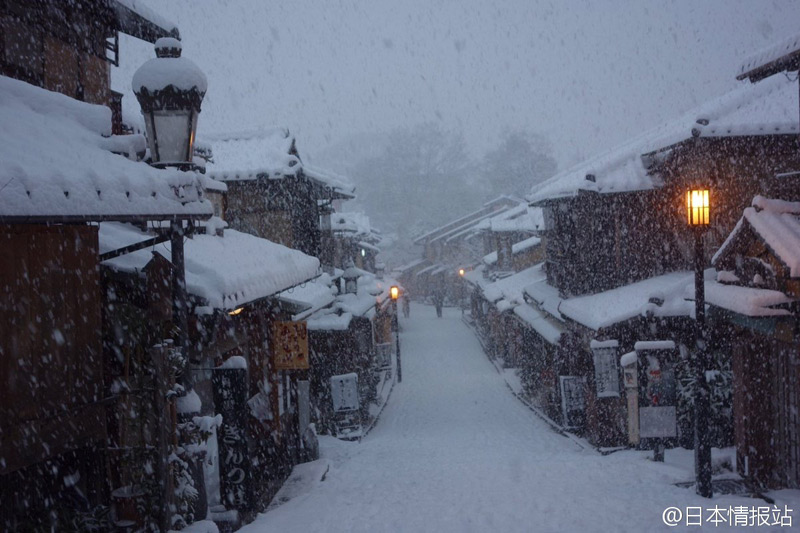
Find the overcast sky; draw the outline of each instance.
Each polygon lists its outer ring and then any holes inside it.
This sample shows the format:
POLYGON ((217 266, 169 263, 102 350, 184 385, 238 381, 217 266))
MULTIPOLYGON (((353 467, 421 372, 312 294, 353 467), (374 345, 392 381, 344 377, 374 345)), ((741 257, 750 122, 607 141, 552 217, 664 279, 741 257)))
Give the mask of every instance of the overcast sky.
MULTIPOLYGON (((462 131, 471 150, 480 157, 504 128, 524 128, 550 137, 560 168, 597 153, 736 86, 735 76, 742 58, 800 30, 800 2, 793 0, 582 1, 574 0, 371 0, 367 1, 149 0, 148 5, 180 26, 185 56, 192 58, 208 75, 209 88, 200 119, 200 132, 241 130, 275 125, 286 126, 297 136, 301 154, 320 165, 326 148, 355 134, 385 131, 404 124, 439 120, 447 128, 462 131)), ((134 70, 153 54, 151 45, 132 39, 122 40, 122 67, 113 73, 113 85, 128 92, 134 70)))

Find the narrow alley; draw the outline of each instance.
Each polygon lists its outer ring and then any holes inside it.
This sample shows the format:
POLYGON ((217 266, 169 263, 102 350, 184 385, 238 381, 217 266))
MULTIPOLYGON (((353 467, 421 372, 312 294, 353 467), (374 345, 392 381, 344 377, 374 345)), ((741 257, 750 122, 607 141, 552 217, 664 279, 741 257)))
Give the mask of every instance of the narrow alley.
MULTIPOLYGON (((429 531, 446 532, 487 531, 630 531, 677 530, 663 525, 661 514, 665 508, 709 505, 690 490, 673 486, 687 474, 667 464, 652 463, 643 452, 624 452, 604 457, 595 451, 582 449, 571 440, 558 434, 515 398, 486 356, 472 331, 461 320, 461 310, 445 307, 443 319, 437 319, 433 307, 414 304, 410 318, 401 322, 403 381, 397 385, 374 430, 358 444, 322 436, 322 457, 332 462, 329 473, 312 490, 263 515, 241 531, 250 533, 274 531, 429 531)), ((753 505, 753 500, 720 496, 713 501, 719 505, 753 505)))

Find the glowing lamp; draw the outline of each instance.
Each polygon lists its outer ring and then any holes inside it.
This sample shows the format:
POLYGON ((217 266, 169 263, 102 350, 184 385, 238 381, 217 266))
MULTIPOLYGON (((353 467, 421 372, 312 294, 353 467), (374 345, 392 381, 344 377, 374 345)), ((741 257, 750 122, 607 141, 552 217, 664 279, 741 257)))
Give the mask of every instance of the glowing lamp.
POLYGON ((707 189, 694 189, 687 191, 687 221, 690 226, 704 226, 710 224, 710 206, 709 195, 710 191, 707 189))
POLYGON ((230 316, 234 316, 240 314, 243 310, 243 308, 241 307, 239 308, 238 308, 228 312, 228 313, 230 316))
POLYGON ((181 42, 173 38, 159 38, 155 44, 157 57, 144 63, 133 76, 132 87, 140 105, 146 128, 148 144, 153 166, 191 167, 193 154, 198 115, 201 109, 201 104, 207 88, 207 81, 203 72, 190 60, 181 56, 181 42))
POLYGON ((392 300, 397 300, 399 296, 399 287, 395 285, 392 285, 390 289, 390 295, 392 300))
POLYGON ((459 276, 463 277, 465 274, 465 270, 464 268, 460 268, 458 272, 459 274, 459 276))

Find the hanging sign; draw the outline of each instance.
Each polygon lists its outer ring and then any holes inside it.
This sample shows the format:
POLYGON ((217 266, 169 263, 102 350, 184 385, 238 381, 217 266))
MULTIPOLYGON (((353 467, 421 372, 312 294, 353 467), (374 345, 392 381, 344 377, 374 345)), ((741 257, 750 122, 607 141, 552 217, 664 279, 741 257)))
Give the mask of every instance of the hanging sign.
POLYGON ((305 321, 291 322, 286 321, 274 323, 272 329, 272 341, 275 370, 305 370, 309 368, 309 355, 307 326, 305 321))

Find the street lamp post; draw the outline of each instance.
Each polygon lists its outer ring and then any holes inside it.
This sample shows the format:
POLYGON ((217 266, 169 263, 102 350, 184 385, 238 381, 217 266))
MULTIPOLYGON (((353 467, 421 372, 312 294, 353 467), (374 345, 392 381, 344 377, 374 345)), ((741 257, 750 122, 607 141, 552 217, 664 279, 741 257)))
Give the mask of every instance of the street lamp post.
MULTIPOLYGON (((167 37, 158 39, 155 44, 156 58, 148 60, 135 73, 132 80, 132 88, 140 105, 145 124, 151 160, 150 164, 157 167, 170 167, 191 171, 196 128, 202 101, 207 89, 207 81, 204 73, 190 60, 181 56, 182 44, 176 39, 167 37)), ((173 285, 174 321, 178 328, 178 344, 187 362, 187 366, 181 378, 187 392, 193 387, 188 367, 188 311, 185 284, 184 251, 183 243, 186 232, 182 222, 173 220, 170 225, 172 256, 174 271, 173 285)))
POLYGON ((396 341, 397 379, 399 384, 402 380, 401 353, 400 349, 399 330, 399 325, 397 303, 399 295, 399 286, 393 285, 390 289, 390 294, 392 301, 394 318, 393 319, 396 341))
POLYGON ((708 364, 708 353, 706 344, 704 286, 703 272, 704 268, 702 235, 704 228, 710 224, 710 191, 706 189, 694 189, 687 191, 687 222, 694 232, 695 246, 694 268, 695 272, 695 290, 696 342, 694 362, 694 369, 696 385, 694 399, 694 437, 696 488, 698 494, 707 498, 712 497, 711 470, 711 449, 709 439, 710 393, 706 375, 708 364))
MULTIPOLYGON (((173 38, 160 38, 155 43, 156 58, 148 60, 135 73, 132 80, 132 88, 140 105, 145 124, 150 155, 150 165, 162 168, 169 167, 184 171, 194 170, 193 159, 195 134, 202 101, 207 89, 207 81, 205 75, 191 60, 181 57, 181 42, 173 38)), ((188 303, 185 276, 184 238, 188 232, 181 220, 171 220, 170 225, 171 257, 173 266, 172 292, 173 296, 173 322, 176 327, 176 343, 183 357, 180 381, 186 395, 192 393, 193 383, 190 367, 188 321, 188 303)), ((202 517, 208 514, 202 465, 200 461, 189 456, 188 460, 190 473, 197 491, 197 500, 193 505, 196 515, 202 517)), ((174 499, 167 479, 162 479, 162 511, 159 519, 163 530, 169 524, 171 515, 174 511, 174 499)), ((167 463, 167 456, 164 452, 159 467, 160 476, 173 476, 167 463)), ((182 421, 191 420, 191 416, 200 412, 180 413, 182 421)), ((184 440, 188 436, 182 434, 179 439, 184 440)), ((161 445, 167 446, 166 439, 161 445)))

